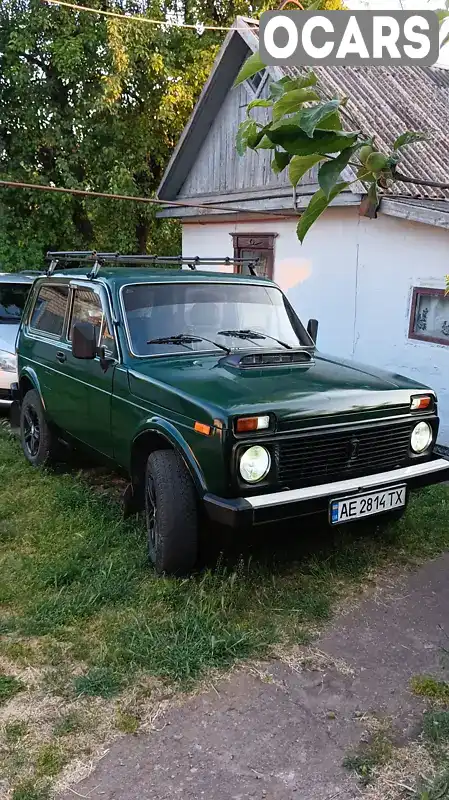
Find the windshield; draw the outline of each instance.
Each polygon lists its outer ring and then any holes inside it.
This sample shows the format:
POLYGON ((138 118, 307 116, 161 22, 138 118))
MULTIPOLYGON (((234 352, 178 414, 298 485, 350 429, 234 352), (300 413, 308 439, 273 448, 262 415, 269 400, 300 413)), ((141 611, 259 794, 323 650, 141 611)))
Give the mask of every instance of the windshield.
POLYGON ((209 351, 215 349, 214 344, 205 340, 186 342, 182 345, 175 342, 148 342, 152 340, 181 335, 204 337, 232 350, 265 349, 276 349, 287 346, 296 347, 310 343, 305 333, 280 290, 276 288, 257 285, 216 283, 210 284, 167 283, 163 284, 134 284, 123 288, 123 299, 133 352, 140 356, 193 351, 209 351))
POLYGON ((8 323, 19 324, 27 297, 30 289, 30 284, 20 283, 0 283, 0 324, 8 323))

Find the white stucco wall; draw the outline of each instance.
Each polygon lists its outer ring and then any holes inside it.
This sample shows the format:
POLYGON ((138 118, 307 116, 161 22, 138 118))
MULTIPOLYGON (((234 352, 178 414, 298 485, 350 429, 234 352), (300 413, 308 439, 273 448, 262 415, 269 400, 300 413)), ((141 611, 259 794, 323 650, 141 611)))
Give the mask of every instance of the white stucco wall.
POLYGON ((274 279, 286 293, 304 323, 312 316, 319 320, 318 344, 322 351, 350 358, 410 376, 434 388, 438 394, 441 420, 440 442, 449 446, 449 346, 408 339, 412 286, 444 287, 444 276, 449 270, 449 231, 432 226, 398 219, 380 214, 377 220, 360 219, 355 208, 329 209, 312 228, 302 246, 297 240, 294 220, 275 220, 243 222, 191 223, 183 225, 183 254, 203 256, 233 255, 231 233, 276 233, 274 279))

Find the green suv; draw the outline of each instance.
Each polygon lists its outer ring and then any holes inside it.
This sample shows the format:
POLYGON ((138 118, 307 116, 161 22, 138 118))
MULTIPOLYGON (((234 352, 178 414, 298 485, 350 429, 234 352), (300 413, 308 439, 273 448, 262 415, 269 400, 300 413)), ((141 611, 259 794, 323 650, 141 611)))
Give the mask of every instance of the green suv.
POLYGON ((18 338, 18 381, 14 395, 21 405, 21 440, 25 456, 32 465, 46 465, 58 458, 61 440, 89 447, 127 473, 131 481, 124 497, 127 513, 145 511, 150 557, 158 572, 186 573, 196 562, 200 516, 235 527, 276 522, 323 512, 334 526, 376 514, 397 517, 403 512, 410 488, 449 479, 449 462, 433 453, 438 427, 437 404, 434 392, 410 379, 318 353, 315 346, 317 322, 311 319, 306 330, 283 293, 272 281, 255 276, 253 265, 228 259, 208 259, 207 267, 223 264, 246 273, 198 271, 200 260, 85 253, 52 253, 48 274, 35 281, 26 306, 18 338))

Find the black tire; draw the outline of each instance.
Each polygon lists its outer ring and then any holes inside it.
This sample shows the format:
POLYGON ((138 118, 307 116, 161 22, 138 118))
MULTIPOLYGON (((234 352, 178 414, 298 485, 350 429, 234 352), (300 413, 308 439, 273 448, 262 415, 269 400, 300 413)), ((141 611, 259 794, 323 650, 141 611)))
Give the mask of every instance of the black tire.
POLYGON ((180 456, 172 450, 159 450, 150 455, 147 462, 145 478, 145 514, 148 539, 149 557, 155 567, 157 573, 186 574, 193 568, 197 559, 198 545, 198 520, 196 491, 189 473, 180 456))
POLYGON ((35 466, 46 466, 57 461, 57 456, 59 451, 58 440, 46 421, 43 407, 38 393, 34 390, 29 390, 23 400, 20 412, 20 436, 23 452, 29 463, 35 466))

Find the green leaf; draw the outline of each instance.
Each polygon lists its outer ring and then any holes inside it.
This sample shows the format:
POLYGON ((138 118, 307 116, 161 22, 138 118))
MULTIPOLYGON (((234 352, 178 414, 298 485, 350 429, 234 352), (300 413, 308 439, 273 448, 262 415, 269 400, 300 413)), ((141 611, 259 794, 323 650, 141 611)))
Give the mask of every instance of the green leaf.
POLYGON ((265 64, 261 60, 259 52, 258 51, 250 55, 241 68, 233 85, 235 87, 265 68, 265 64))
POLYGON ((316 126, 316 130, 323 130, 327 131, 331 130, 335 131, 342 130, 342 125, 339 113, 337 109, 327 116, 316 126))
POLYGON ((269 92, 272 99, 279 99, 286 91, 285 87, 292 82, 290 77, 286 76, 278 81, 270 83, 269 88, 269 92))
POLYGON ((309 71, 303 76, 298 77, 293 79, 289 78, 287 80, 283 79, 282 80, 283 93, 299 89, 307 88, 313 86, 314 86, 318 83, 318 79, 316 75, 313 71, 309 71))
POLYGON ((446 11, 442 10, 437 10, 436 12, 440 25, 445 21, 445 19, 449 17, 449 10, 446 11))
POLYGON ((323 5, 323 0, 313 0, 315 1, 307 5, 307 11, 316 10, 321 10, 323 5))
POLYGON ((277 150, 271 163, 271 167, 274 173, 278 174, 284 170, 288 165, 292 156, 285 152, 279 151, 277 150))
POLYGON ((347 165, 353 153, 358 149, 358 144, 354 147, 343 149, 337 157, 324 163, 320 168, 318 175, 318 182, 327 199, 340 177, 342 171, 347 165))
POLYGON ((357 178, 366 182, 370 182, 375 180, 375 177, 372 172, 369 172, 366 167, 363 165, 358 169, 357 174, 357 178))
POLYGON ((427 135, 423 132, 415 131, 406 131, 398 137, 395 141, 393 145, 394 150, 396 150, 407 145, 411 144, 415 142, 422 141, 427 139, 427 135))
POLYGON ((335 185, 328 199, 321 189, 316 192, 311 199, 307 207, 301 216, 297 228, 297 234, 298 238, 302 243, 311 226, 326 209, 332 200, 349 185, 347 182, 342 182, 335 185))
POLYGON ((270 140, 266 134, 264 134, 259 142, 254 149, 260 150, 261 149, 273 149, 275 148, 275 144, 271 141, 270 140))
POLYGON ((308 156, 293 156, 290 162, 289 169, 289 177, 291 184, 295 187, 303 176, 314 166, 325 158, 323 155, 315 153, 308 156))
POLYGON ((264 99, 255 99, 248 104, 247 109, 247 114, 249 115, 250 110, 256 107, 263 107, 267 108, 272 106, 272 100, 264 99))
POLYGON ((316 101, 320 99, 316 92, 309 88, 302 88, 287 92, 277 101, 275 103, 273 107, 273 121, 276 121, 285 115, 293 113, 299 110, 304 102, 316 101))
POLYGON ((315 153, 328 154, 338 152, 354 145, 357 139, 358 132, 350 132, 316 131, 314 135, 313 139, 309 137, 295 126, 287 124, 275 128, 273 127, 266 129, 266 134, 273 143, 280 146, 292 155, 299 155, 303 156, 315 153))
POLYGON ((377 210, 379 206, 379 198, 377 182, 373 181, 370 186, 367 194, 362 201, 359 208, 359 215, 373 219, 377 218, 377 210))
POLYGON ((264 136, 264 129, 258 129, 255 131, 250 131, 247 137, 247 146, 250 148, 255 150, 260 142, 264 136))
POLYGON ((303 110, 300 117, 299 125, 304 132, 310 137, 312 137, 317 126, 322 121, 338 108, 339 104, 338 98, 333 100, 303 110))
POLYGON ((251 119, 248 119, 241 123, 238 130, 236 138, 236 149, 239 156, 243 156, 248 146, 248 140, 251 136, 255 137, 258 132, 258 128, 255 121, 251 119))

